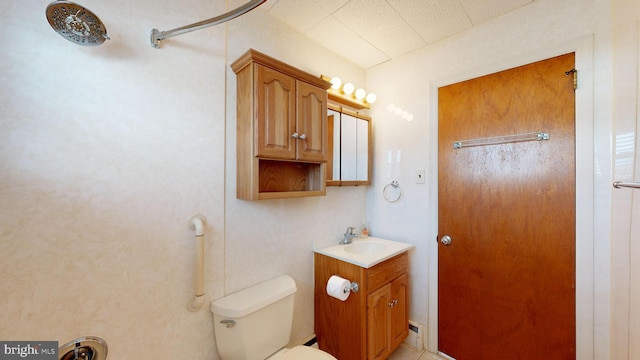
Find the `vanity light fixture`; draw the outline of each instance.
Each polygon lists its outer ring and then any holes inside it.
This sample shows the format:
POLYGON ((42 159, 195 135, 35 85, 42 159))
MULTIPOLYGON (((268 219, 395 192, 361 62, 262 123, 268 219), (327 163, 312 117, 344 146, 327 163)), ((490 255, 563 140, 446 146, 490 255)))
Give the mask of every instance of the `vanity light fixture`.
POLYGON ((370 104, 373 104, 377 99, 375 94, 371 93, 367 93, 365 89, 361 88, 356 89, 352 83, 348 82, 344 83, 339 77, 330 78, 321 74, 322 79, 331 83, 331 87, 328 91, 329 99, 359 110, 370 108, 370 104))
POLYGON ((333 89, 335 89, 337 90, 341 88, 342 84, 342 80, 338 77, 333 77, 330 81, 332 90, 333 89))
POLYGON ((366 102, 370 103, 370 104, 374 103, 377 99, 376 95, 373 93, 368 93, 365 98, 366 102))
POLYGON ((350 95, 353 93, 355 88, 353 84, 351 83, 346 83, 342 88, 343 93, 347 94, 345 95, 350 95))

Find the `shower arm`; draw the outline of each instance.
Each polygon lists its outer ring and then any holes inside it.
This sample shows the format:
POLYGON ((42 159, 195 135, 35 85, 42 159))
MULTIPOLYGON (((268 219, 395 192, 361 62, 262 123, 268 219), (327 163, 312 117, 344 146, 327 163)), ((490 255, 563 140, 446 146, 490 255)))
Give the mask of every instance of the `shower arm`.
POLYGON ((266 1, 267 0, 252 0, 247 3, 235 9, 216 17, 167 31, 160 31, 156 29, 152 29, 150 38, 152 47, 156 48, 160 48, 160 41, 172 37, 198 30, 228 21, 240 16, 252 10, 266 1))

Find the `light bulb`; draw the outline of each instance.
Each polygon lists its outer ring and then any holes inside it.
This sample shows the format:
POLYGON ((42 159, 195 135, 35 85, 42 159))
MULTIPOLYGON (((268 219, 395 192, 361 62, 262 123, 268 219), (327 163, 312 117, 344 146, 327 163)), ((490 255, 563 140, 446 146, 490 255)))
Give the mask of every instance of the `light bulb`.
POLYGON ((330 80, 331 86, 331 88, 335 89, 339 89, 340 88, 342 84, 342 80, 338 77, 334 77, 330 80))
POLYGON ((366 95, 366 91, 364 89, 360 88, 356 90, 355 95, 356 99, 360 100, 364 99, 366 95))
POLYGON ((343 87, 343 92, 348 95, 352 94, 353 93, 355 89, 353 84, 351 83, 345 83, 343 87))
POLYGON ((370 93, 366 95, 366 100, 369 104, 373 104, 377 99, 376 95, 374 93, 370 93))

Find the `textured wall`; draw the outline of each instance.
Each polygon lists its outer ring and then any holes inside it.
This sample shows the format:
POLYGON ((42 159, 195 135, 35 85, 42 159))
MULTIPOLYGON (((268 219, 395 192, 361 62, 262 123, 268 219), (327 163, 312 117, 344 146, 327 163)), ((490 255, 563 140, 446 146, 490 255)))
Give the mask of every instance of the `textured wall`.
POLYGON ((164 41, 158 50, 149 45, 150 29, 167 30, 224 13, 224 2, 194 1, 190 4, 168 1, 98 1, 81 3, 103 19, 112 39, 99 47, 81 47, 63 39, 50 28, 44 16, 48 1, 6 1, 0 3, 0 67, 0 300, 0 340, 58 340, 61 344, 81 336, 94 335, 106 339, 112 359, 171 358, 217 359, 209 301, 200 312, 191 313, 185 308, 193 293, 195 242, 187 219, 198 212, 206 216, 206 292, 209 300, 286 272, 298 282, 293 341, 300 341, 313 334, 312 251, 314 244, 333 243, 347 225, 358 224, 364 215, 365 188, 329 189, 326 198, 246 202, 235 199, 235 78, 228 65, 250 46, 318 75, 340 70, 364 83, 364 71, 280 24, 257 9, 229 26, 213 27, 164 41))
MULTIPOLYGON (((235 199, 235 80, 228 65, 250 46, 312 73, 351 75, 353 81, 363 83, 365 72, 256 10, 230 23, 164 41, 161 51, 148 45, 150 28, 169 29, 223 13, 222 3, 201 1, 188 5, 167 1, 98 1, 84 4, 104 20, 112 40, 97 48, 78 47, 52 32, 43 15, 48 0, 0 2, 0 200, 0 340, 50 339, 62 342, 84 335, 99 335, 109 343, 111 358, 135 359, 145 350, 145 357, 216 359, 211 316, 207 309, 191 314, 185 307, 192 294, 194 241, 186 219, 197 212, 207 216, 206 292, 210 300, 286 272, 294 277, 298 285, 293 341, 300 341, 312 333, 312 247, 336 242, 346 226, 359 224, 365 213, 373 235, 414 243, 416 249, 411 252, 412 319, 428 324, 428 291, 434 272, 428 267, 429 245, 435 235, 433 185, 433 107, 430 86, 443 79, 477 73, 477 69, 588 34, 594 34, 594 146, 596 150, 594 243, 595 359, 622 358, 628 349, 624 329, 638 330, 638 308, 631 307, 632 323, 625 311, 629 288, 637 299, 638 289, 630 285, 630 251, 637 251, 630 214, 631 198, 611 191, 610 180, 624 171, 611 151, 611 136, 637 132, 637 92, 637 59, 639 7, 637 1, 625 0, 617 5, 614 47, 608 1, 598 0, 560 2, 545 0, 367 72, 368 87, 380 97, 373 109, 375 159, 373 185, 368 188, 329 188, 326 197, 248 202, 235 199), (393 206, 382 199, 381 189, 394 178, 399 179, 406 198, 393 206), (389 104, 413 114, 412 122, 388 111, 389 104), (427 169, 427 185, 413 182, 415 169, 427 169)), ((632 356, 638 354, 638 342, 632 342, 632 356)), ((243 1, 228 1, 231 8, 243 1)))
MULTIPOLYGON (((619 189, 613 191, 613 195, 611 244, 613 257, 611 275, 612 302, 616 305, 612 307, 612 324, 616 336, 612 336, 612 359, 640 359, 640 264, 638 260, 640 256, 640 190, 619 189)), ((640 66, 638 60, 640 48, 640 3, 632 0, 614 1, 613 14, 614 34, 613 38, 614 68, 612 89, 616 105, 613 111, 614 126, 613 130, 614 162, 613 170, 614 180, 627 182, 640 181, 640 167, 638 163, 639 146, 638 137, 640 95, 638 91, 640 78, 640 66)))

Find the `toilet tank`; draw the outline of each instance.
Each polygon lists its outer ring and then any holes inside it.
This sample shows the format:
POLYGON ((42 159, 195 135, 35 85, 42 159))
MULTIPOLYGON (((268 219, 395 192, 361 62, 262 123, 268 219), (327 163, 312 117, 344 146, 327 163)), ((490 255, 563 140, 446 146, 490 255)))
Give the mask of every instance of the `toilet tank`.
POLYGON ((288 344, 291 332, 293 316, 294 296, 297 289, 294 280, 286 274, 234 293, 210 303, 214 319, 214 329, 217 348, 222 360, 263 360, 276 352, 288 344))

